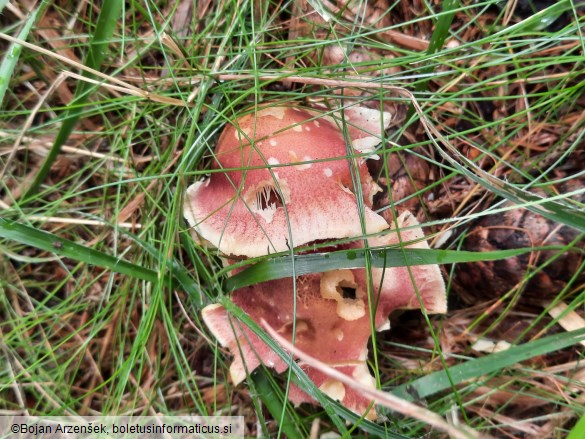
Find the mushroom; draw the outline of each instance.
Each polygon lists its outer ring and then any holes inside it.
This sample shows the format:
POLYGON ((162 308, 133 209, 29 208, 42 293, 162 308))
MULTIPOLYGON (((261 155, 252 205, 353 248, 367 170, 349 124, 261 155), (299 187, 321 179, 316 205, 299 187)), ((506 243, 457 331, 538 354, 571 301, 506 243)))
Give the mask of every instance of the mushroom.
MULTIPOLYGON (((423 304, 427 314, 443 314, 447 312, 447 305, 445 285, 438 265, 415 265, 408 267, 392 267, 382 268, 372 267, 371 272, 371 280, 379 299, 376 326, 379 330, 390 327, 387 317, 394 309, 420 309, 423 304)), ((424 233, 417 220, 409 211, 403 211, 396 220, 396 227, 392 227, 391 232, 379 237, 373 237, 367 240, 370 247, 398 247, 403 243, 406 248, 429 249, 428 243, 424 238, 424 233)), ((368 278, 364 269, 353 270, 356 282, 365 286, 368 278)), ((356 241, 350 244, 355 248, 363 247, 363 241, 356 241)))
MULTIPOLYGON (((357 380, 365 385, 375 386, 367 366, 367 346, 372 326, 366 286, 367 278, 365 268, 336 270, 297 277, 296 315, 292 279, 282 279, 263 283, 233 291, 232 301, 240 307, 256 322, 265 321, 285 338, 292 341, 293 327, 295 332, 294 344, 297 349, 357 380)), ((371 275, 374 287, 372 298, 375 304, 374 327, 378 330, 389 329, 388 315, 394 310, 421 308, 420 297, 427 313, 442 313, 446 311, 445 286, 437 265, 424 266, 373 268, 371 275)), ((222 345, 228 348, 234 357, 230 370, 231 379, 236 384, 242 381, 246 375, 261 364, 273 368, 280 373, 289 366, 279 357, 247 327, 230 318, 222 305, 212 304, 204 309, 202 315, 206 324, 222 345)), ((310 378, 323 392, 358 414, 374 419, 377 415, 368 398, 317 370, 300 364, 310 378)), ((422 239, 422 231, 413 216, 407 212, 397 218, 398 228, 412 227, 400 232, 403 243, 422 239)), ((314 402, 307 394, 294 385, 288 397, 295 403, 314 402)), ((399 242, 397 230, 379 239, 374 244, 393 245, 399 242)), ((412 248, 429 248, 425 240, 408 244, 412 248)), ((356 242, 347 247, 360 247, 356 242)))
MULTIPOLYGON (((295 347, 308 354, 369 386, 374 385, 365 362, 367 357, 367 344, 371 331, 366 306, 362 308, 361 317, 344 318, 336 300, 325 298, 322 289, 325 277, 331 277, 324 283, 329 283, 334 277, 344 281, 346 274, 352 275, 350 270, 338 270, 344 273, 304 275, 297 279, 296 314, 294 304, 293 284, 290 279, 280 279, 237 290, 232 295, 232 301, 239 306, 257 322, 264 320, 288 340, 292 340, 293 327, 295 332, 295 347)), ((230 368, 230 375, 234 384, 241 382, 245 376, 261 364, 273 368, 279 373, 287 369, 288 365, 279 357, 247 327, 229 317, 222 305, 214 304, 204 308, 202 315, 206 324, 221 344, 229 349, 234 358, 230 368)), ((302 367, 316 386, 332 398, 338 400, 352 410, 361 414, 365 412, 371 401, 362 397, 356 391, 301 363, 302 367)), ((296 386, 292 386, 288 398, 295 403, 314 402, 308 395, 296 386)), ((363 296, 361 304, 366 305, 367 300, 363 296)), ((375 417, 375 412, 371 411, 369 418, 375 417)))
MULTIPOLYGON (((371 209, 374 194, 380 190, 368 172, 364 161, 371 156, 389 122, 389 115, 365 108, 355 107, 346 108, 342 117, 329 116, 315 110, 278 106, 268 107, 242 117, 226 127, 219 139, 211 176, 188 187, 184 214, 202 244, 214 246, 228 260, 238 257, 254 257, 287 250, 311 243, 350 238, 350 242, 337 246, 344 248, 361 248, 363 233, 375 235, 391 227, 384 219, 371 209), (358 203, 358 192, 363 196, 362 210, 358 203), (352 175, 351 162, 356 166, 356 175, 352 175)), ((446 304, 444 284, 437 266, 414 266, 410 267, 373 268, 369 276, 363 268, 337 270, 266 282, 234 291, 231 300, 257 322, 264 320, 286 338, 295 341, 295 347, 366 385, 375 386, 366 364, 368 342, 373 327, 378 330, 389 328, 388 316, 393 310, 425 307, 428 313, 445 312, 446 304), (370 316, 370 298, 375 304, 375 314, 370 316), (368 280, 374 287, 368 298, 368 280)), ((289 366, 248 328, 230 316, 220 304, 211 304, 202 311, 203 320, 221 344, 235 357, 230 367, 231 380, 236 384, 244 380, 247 374, 263 363, 281 373, 289 366)), ((377 416, 368 398, 317 370, 300 365, 321 390, 355 412, 372 419, 377 416)), ((405 213, 397 218, 397 226, 382 236, 368 238, 369 246, 385 246, 408 242, 410 247, 428 247, 414 216, 405 213)), ((288 397, 295 403, 314 402, 306 393, 293 385, 288 397)))
POLYGON ((370 176, 363 155, 357 159, 358 178, 353 179, 348 158, 357 153, 371 153, 375 144, 380 143, 381 133, 389 124, 389 114, 365 108, 351 107, 344 111, 345 127, 337 120, 316 111, 293 107, 267 107, 256 112, 241 117, 224 129, 218 141, 212 175, 188 188, 184 211, 185 218, 201 238, 227 256, 257 257, 268 253, 285 251, 311 242, 360 236, 364 233, 360 221, 360 214, 364 216, 365 234, 375 234, 389 227, 386 221, 371 209, 373 195, 381 189, 370 176), (365 206, 360 213, 353 180, 359 180, 365 206), (344 128, 354 146, 348 148, 343 134, 344 128))

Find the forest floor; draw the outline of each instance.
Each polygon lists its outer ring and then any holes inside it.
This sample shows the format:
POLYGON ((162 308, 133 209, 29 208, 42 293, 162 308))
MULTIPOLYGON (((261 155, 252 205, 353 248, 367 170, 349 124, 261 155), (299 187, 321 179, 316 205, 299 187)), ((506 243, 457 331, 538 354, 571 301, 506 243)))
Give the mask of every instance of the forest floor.
MULTIPOLYGON (((585 50, 583 6, 570 1, 342 1, 178 0, 174 2, 104 0, 100 2, 0 0, 0 283, 0 412, 38 415, 163 414, 244 415, 247 437, 318 437, 324 433, 351 436, 419 437, 464 434, 511 438, 585 437, 585 208, 585 50), (359 418, 331 399, 324 408, 306 403, 294 408, 283 395, 291 381, 313 396, 319 391, 296 372, 279 374, 262 366, 239 386, 229 381, 230 352, 219 345, 200 317, 202 308, 217 301, 245 320, 242 310, 231 305, 226 271, 216 252, 193 240, 182 210, 187 187, 208 175, 220 131, 241 112, 267 104, 339 109, 351 103, 390 113, 392 120, 375 150, 380 159, 368 161, 371 174, 384 191, 374 197, 373 209, 390 222, 402 211, 411 211, 422 225, 431 248, 428 261, 438 263, 447 288, 448 313, 429 316, 415 309, 391 314, 391 330, 378 333, 369 346, 368 365, 382 391, 414 402, 428 414, 416 417, 381 404, 377 423, 359 418), (438 415, 453 431, 435 426, 429 413, 438 415)), ((238 282, 260 282, 273 276, 269 263, 255 273, 244 271, 238 282)), ((333 255, 328 267, 342 266, 345 256, 333 255)))

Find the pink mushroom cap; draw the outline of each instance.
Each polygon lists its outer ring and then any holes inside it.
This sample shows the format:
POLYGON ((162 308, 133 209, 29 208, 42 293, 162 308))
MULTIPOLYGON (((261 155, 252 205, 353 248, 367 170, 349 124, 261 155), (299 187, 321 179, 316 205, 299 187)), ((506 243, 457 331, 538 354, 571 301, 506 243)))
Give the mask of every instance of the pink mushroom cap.
MULTIPOLYGON (((296 282, 297 298, 295 315, 293 279, 283 279, 267 282, 237 290, 232 295, 233 302, 239 306, 257 323, 265 321, 285 338, 292 340, 293 322, 296 326, 294 347, 366 385, 375 386, 367 366, 367 346, 373 327, 378 330, 389 329, 388 315, 394 310, 424 308, 429 313, 446 313, 446 296, 445 285, 437 265, 405 267, 372 268, 371 275, 372 284, 371 299, 376 303, 374 321, 372 326, 368 302, 366 270, 362 268, 335 270, 318 274, 300 276, 296 282)), ((236 384, 244 380, 245 376, 261 364, 282 372, 289 366, 247 327, 234 319, 230 319, 226 310, 219 304, 207 306, 202 313, 205 323, 223 346, 227 347, 234 356, 230 369, 231 380, 236 384)), ((375 410, 370 407, 371 401, 357 391, 315 369, 301 364, 309 378, 324 392, 358 414, 364 414, 371 419, 376 417, 375 410)), ((397 218, 397 230, 369 242, 370 246, 390 246, 403 242, 408 248, 429 248, 414 215, 406 212, 397 218)), ((292 386, 288 397, 295 403, 314 402, 312 398, 296 386, 292 386)), ((364 244, 355 242, 346 247, 361 248, 364 244)))
POLYGON ((312 110, 293 107, 268 107, 251 114, 246 115, 227 125, 218 141, 211 177, 196 183, 188 188, 184 211, 185 217, 200 237, 226 255, 252 257, 283 251, 315 241, 361 236, 364 232, 359 221, 362 214, 367 234, 375 234, 389 227, 382 217, 371 210, 372 197, 380 189, 370 176, 365 163, 365 156, 357 157, 358 177, 365 207, 360 211, 349 163, 356 154, 372 152, 390 118, 387 114, 366 108, 352 107, 345 110, 346 131, 354 147, 347 146, 340 121, 312 110))
MULTIPOLYGON (((438 265, 434 264, 383 268, 375 267, 371 268, 371 281, 376 296, 379 300, 376 317, 376 327, 382 329, 389 326, 387 318, 394 309, 421 309, 423 305, 427 314, 442 314, 447 312, 447 301, 445 285, 438 265)), ((403 246, 413 249, 430 249, 415 215, 405 211, 396 218, 396 225, 392 224, 391 231, 383 236, 370 238, 368 242, 370 247, 385 247, 390 248, 403 246)), ((357 283, 365 286, 367 281, 366 272, 362 269, 353 270, 357 283)), ((363 248, 363 241, 355 241, 350 245, 355 248, 363 248)))
MULTIPOLYGON (((257 322, 264 320, 288 340, 292 340, 293 322, 296 326, 295 347, 369 386, 375 385, 366 365, 367 345, 371 332, 364 296, 357 301, 361 302, 363 312, 350 320, 340 317, 338 313, 339 308, 336 300, 323 298, 321 290, 322 274, 299 277, 297 284, 297 306, 295 315, 292 279, 284 279, 272 281, 235 291, 231 299, 257 322)), ((230 369, 231 380, 236 384, 244 380, 247 374, 262 364, 275 369, 279 373, 287 369, 288 365, 247 327, 234 319, 229 319, 227 311, 220 305, 215 304, 204 308, 202 315, 205 322, 221 344, 229 349, 234 356, 230 369)), ((319 389, 357 413, 364 414, 371 401, 354 390, 320 372, 301 363, 301 366, 319 389)), ((305 392, 293 385, 289 393, 289 398, 293 403, 314 402, 305 392)), ((375 411, 371 410, 368 418, 375 418, 375 411)), ((352 275, 350 270, 341 270, 347 274, 352 275)))

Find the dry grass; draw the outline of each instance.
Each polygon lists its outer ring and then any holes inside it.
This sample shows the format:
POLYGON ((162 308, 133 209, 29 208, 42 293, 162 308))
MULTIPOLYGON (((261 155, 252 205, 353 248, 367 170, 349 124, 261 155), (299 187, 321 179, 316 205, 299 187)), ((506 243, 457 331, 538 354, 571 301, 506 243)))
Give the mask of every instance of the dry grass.
MULTIPOLYGON (((584 250, 583 229, 502 202, 502 195, 463 171, 475 172, 463 159, 492 176, 583 213, 585 178, 585 130, 583 10, 564 1, 537 16, 525 11, 523 2, 464 3, 456 8, 450 27, 437 2, 309 2, 209 1, 196 2, 128 2, 117 18, 99 66, 87 68, 92 36, 98 31, 102 3, 54 1, 39 5, 21 1, 7 2, 0 16, 0 53, 11 53, 14 41, 22 42, 22 52, 3 81, 9 81, 0 109, 0 216, 160 273, 172 269, 189 278, 190 289, 180 288, 161 275, 155 283, 117 272, 112 266, 59 255, 60 247, 42 249, 34 242, 0 239, 0 351, 0 411, 41 414, 162 413, 242 414, 246 416, 248 436, 276 435, 280 426, 255 393, 254 382, 234 387, 226 380, 229 355, 216 345, 199 318, 199 309, 222 295, 218 261, 188 239, 181 213, 181 196, 186 186, 206 173, 218 131, 236 112, 263 101, 337 104, 341 98, 392 111, 396 117, 380 159, 370 169, 387 191, 376 200, 376 208, 388 217, 405 208, 414 212, 434 241, 444 248, 480 251, 559 245, 566 251, 539 251, 505 260, 442 266, 449 288, 450 313, 430 320, 439 345, 421 314, 411 311, 392 316, 392 331, 377 336, 382 386, 385 391, 445 367, 488 355, 496 348, 503 349, 583 327, 584 250), (449 163, 429 138, 429 126, 447 139, 451 147, 445 151, 460 164, 449 163), (24 42, 15 39, 33 9, 39 13, 24 42), (433 50, 437 29, 446 24, 450 30, 443 44, 433 50), (55 148, 59 152, 42 182, 37 179, 55 148), (417 114, 400 88, 413 93, 423 115, 417 114), (62 139, 62 126, 76 116, 75 128, 62 139), (317 3, 330 12, 318 14, 317 3)), ((583 345, 576 343, 494 370, 442 392, 412 398, 449 421, 497 437, 564 437, 584 414, 583 345)), ((315 418, 320 432, 339 429, 334 420, 316 407, 304 406, 288 412, 296 429, 308 435, 315 418)), ((388 427, 410 438, 432 431, 427 424, 397 416, 390 419, 388 427)))

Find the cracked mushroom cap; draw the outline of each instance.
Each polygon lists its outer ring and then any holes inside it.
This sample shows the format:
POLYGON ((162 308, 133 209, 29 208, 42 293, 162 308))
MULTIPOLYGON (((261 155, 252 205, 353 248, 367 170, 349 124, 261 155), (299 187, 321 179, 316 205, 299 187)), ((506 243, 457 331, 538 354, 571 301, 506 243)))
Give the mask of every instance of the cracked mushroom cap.
MULTIPOLYGON (((226 255, 253 257, 282 251, 318 240, 338 239, 363 235, 355 190, 347 156, 356 153, 371 153, 389 122, 389 114, 365 108, 353 107, 344 110, 345 128, 354 148, 347 148, 341 121, 314 111, 292 107, 268 107, 239 118, 222 131, 216 150, 212 176, 187 188, 184 215, 199 236, 226 255)), ((365 205, 362 213, 367 234, 377 233, 389 227, 384 219, 370 209, 373 196, 379 189, 367 170, 364 157, 356 159, 361 191, 365 205)))
MULTIPOLYGON (((295 316, 293 283, 291 279, 280 279, 236 290, 231 299, 258 324, 263 320, 290 341, 295 323, 295 347, 307 354, 368 386, 375 386, 367 366, 367 346, 371 333, 366 270, 362 268, 337 270, 297 277, 297 302, 295 316)), ((444 283, 437 265, 425 265, 408 267, 372 268, 373 297, 376 302, 374 327, 378 330, 389 329, 388 315, 394 310, 420 308, 419 295, 428 313, 446 313, 446 296, 444 283)), ((230 370, 232 381, 236 384, 244 380, 245 376, 261 364, 273 368, 280 373, 289 366, 250 330, 235 319, 230 319, 226 310, 220 305, 210 305, 203 310, 203 320, 222 345, 228 348, 234 357, 230 370)), ((370 400, 359 392, 315 369, 299 364, 319 389, 361 416, 368 411, 367 417, 372 420, 376 415, 370 400)), ((368 242, 371 246, 400 244, 401 240, 409 248, 428 248, 423 233, 414 216, 407 212, 397 218, 398 231, 368 242)), ((314 402, 312 398, 296 386, 292 386, 288 397, 295 403, 314 402)), ((364 244, 351 242, 347 247, 360 248, 364 244)))
MULTIPOLYGON (((232 295, 232 300, 258 323, 264 320, 288 340, 292 339, 293 324, 295 324, 295 347, 366 385, 373 387, 374 381, 367 368, 367 344, 371 333, 365 292, 355 284, 351 270, 337 270, 328 273, 302 276, 297 279, 297 303, 295 316, 292 279, 280 279, 237 290, 232 295), (346 291, 353 288, 352 294, 346 291)), ((273 368, 280 374, 289 366, 248 328, 237 320, 229 317, 227 312, 220 304, 206 306, 202 312, 203 320, 222 345, 228 348, 234 357, 230 370, 231 379, 236 384, 242 382, 249 373, 261 364, 273 368)), ((366 412, 371 402, 355 390, 313 368, 299 364, 320 390, 360 415, 366 412)), ((296 404, 315 401, 299 388, 292 384, 288 398, 296 404)), ((373 407, 368 414, 369 420, 376 417, 373 407)))
MULTIPOLYGON (((376 294, 380 299, 376 315, 376 328, 383 329, 389 327, 388 316, 394 309, 421 309, 421 302, 428 314, 441 314, 447 312, 447 301, 445 284, 438 265, 415 265, 408 267, 371 268, 371 278, 376 294)), ((400 246, 402 242, 406 248, 430 249, 424 237, 424 233, 417 220, 412 213, 405 211, 396 220, 396 228, 393 221, 392 232, 383 236, 371 238, 368 242, 370 247, 381 247, 400 246)), ((353 270, 357 284, 366 285, 367 280, 365 270, 353 270)), ((351 244, 355 247, 360 247, 364 244, 360 241, 351 244)))

